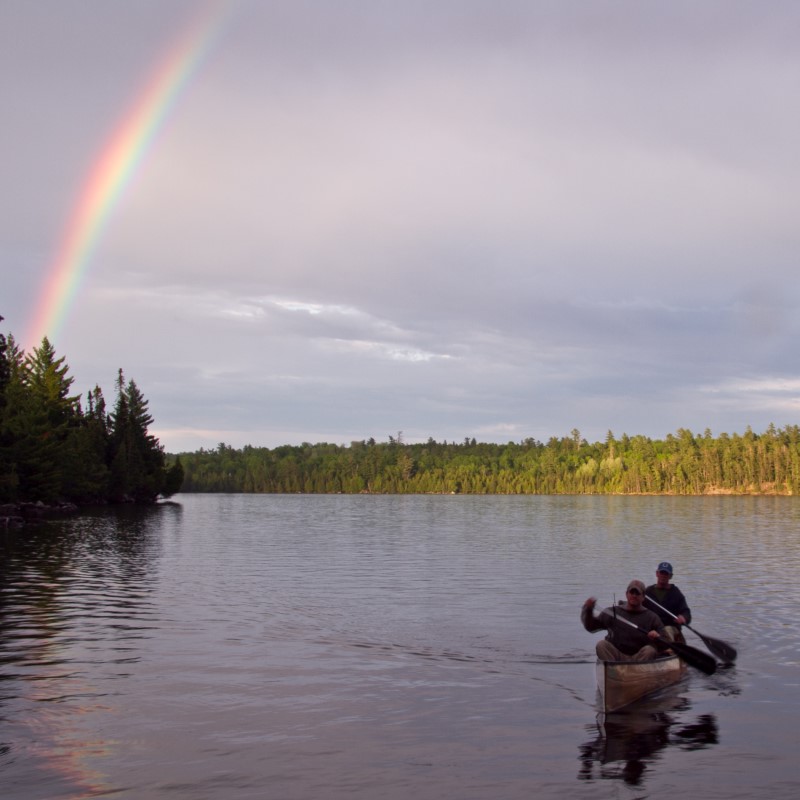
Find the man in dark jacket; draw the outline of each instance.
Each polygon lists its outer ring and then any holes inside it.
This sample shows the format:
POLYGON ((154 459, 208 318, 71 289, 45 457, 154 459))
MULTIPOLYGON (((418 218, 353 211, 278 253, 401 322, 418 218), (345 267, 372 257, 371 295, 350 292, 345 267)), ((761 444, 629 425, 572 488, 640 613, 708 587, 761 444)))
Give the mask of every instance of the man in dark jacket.
POLYGON ((593 596, 587 599, 582 608, 581 621, 587 631, 592 632, 603 629, 607 631, 607 636, 596 644, 596 652, 599 659, 605 661, 646 661, 655 658, 658 654, 654 641, 661 637, 664 631, 663 623, 657 615, 643 607, 645 587, 642 581, 632 580, 627 587, 625 604, 604 609, 597 617, 593 614, 596 600, 593 596))
POLYGON ((658 566, 656 572, 656 583, 647 587, 645 594, 646 605, 656 613, 665 625, 665 637, 672 641, 682 642, 683 638, 680 629, 681 624, 691 624, 691 613, 685 597, 679 588, 670 582, 673 575, 673 569, 670 562, 662 561, 658 566))

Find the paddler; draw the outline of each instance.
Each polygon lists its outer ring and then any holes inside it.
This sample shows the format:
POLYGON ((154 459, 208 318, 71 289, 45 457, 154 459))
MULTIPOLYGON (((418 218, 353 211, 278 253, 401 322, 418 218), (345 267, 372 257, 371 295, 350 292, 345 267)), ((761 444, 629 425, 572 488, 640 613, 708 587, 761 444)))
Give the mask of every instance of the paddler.
POLYGON ((665 637, 671 641, 683 642, 684 638, 681 632, 681 625, 691 623, 691 612, 685 597, 679 588, 671 582, 673 575, 673 568, 670 562, 662 561, 656 569, 656 583, 647 587, 645 591, 645 602, 647 607, 652 609, 661 619, 665 626, 665 637), (649 597, 655 603, 647 603, 649 597))
POLYGON ((597 657, 603 661, 645 661, 654 659, 659 654, 654 642, 664 636, 664 625, 658 615, 644 607, 645 585, 641 580, 631 580, 626 590, 626 602, 618 606, 606 608, 595 617, 594 612, 596 598, 590 597, 584 603, 581 612, 581 622, 588 632, 607 630, 607 636, 596 644, 597 657), (617 620, 621 617, 635 624, 636 628, 617 620), (646 635, 653 643, 643 642, 646 635))

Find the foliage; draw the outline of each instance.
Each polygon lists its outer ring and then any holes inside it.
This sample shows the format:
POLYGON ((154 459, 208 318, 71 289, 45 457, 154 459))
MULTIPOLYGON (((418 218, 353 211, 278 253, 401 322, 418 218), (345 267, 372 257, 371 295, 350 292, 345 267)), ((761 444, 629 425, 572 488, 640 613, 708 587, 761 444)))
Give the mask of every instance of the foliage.
POLYGON ((603 443, 588 444, 575 429, 565 438, 552 438, 545 444, 532 439, 504 444, 479 443, 469 437, 462 443, 428 441, 422 444, 406 444, 391 435, 388 442, 356 441, 347 446, 323 443, 271 448, 245 447, 237 450, 221 442, 215 449, 180 454, 184 475, 183 492, 323 493, 616 494, 800 494, 800 428, 790 425, 779 431, 771 424, 766 432, 757 436, 749 427, 743 436, 722 434, 715 439, 707 429, 701 437, 684 428, 662 440, 623 435, 619 440, 609 431, 603 443))
POLYGON ((148 410, 148 403, 133 380, 126 383, 122 371, 118 372, 116 404, 109 415, 99 386, 87 395, 87 411, 82 410, 79 396, 70 393, 73 381, 64 357, 58 357, 47 337, 27 355, 10 335, 0 335, 0 502, 150 502, 180 490, 183 470, 179 463, 167 469, 164 451, 157 439, 147 432, 153 420, 148 410))

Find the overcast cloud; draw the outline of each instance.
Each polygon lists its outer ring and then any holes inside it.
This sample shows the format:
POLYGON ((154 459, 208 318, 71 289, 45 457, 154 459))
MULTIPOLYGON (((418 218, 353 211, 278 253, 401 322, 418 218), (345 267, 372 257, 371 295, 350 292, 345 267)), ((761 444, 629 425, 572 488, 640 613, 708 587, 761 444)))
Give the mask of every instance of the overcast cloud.
MULTIPOLYGON (((800 404, 798 187, 800 183, 800 5, 793 2, 605 2, 232 0, 207 56, 181 93, 106 225, 62 327, 48 334, 69 365, 79 392, 99 383, 111 401, 117 367, 138 382, 156 419, 153 431, 169 451, 214 447, 388 438, 504 441, 567 435, 575 427, 590 441, 625 432, 661 438, 680 427, 720 434, 798 423, 800 404)), ((200 3, 177 0, 69 0, 57 3, 4 0, 0 6, 0 94, 3 99, 0 211, 3 329, 23 340, 77 198, 97 157, 160 59, 203 8, 200 3)))

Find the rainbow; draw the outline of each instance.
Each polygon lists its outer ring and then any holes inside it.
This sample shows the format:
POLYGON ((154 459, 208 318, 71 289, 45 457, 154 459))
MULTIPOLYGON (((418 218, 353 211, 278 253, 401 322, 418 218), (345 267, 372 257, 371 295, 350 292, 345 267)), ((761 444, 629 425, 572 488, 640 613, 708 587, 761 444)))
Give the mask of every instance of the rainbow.
POLYGON ((71 212, 58 249, 48 269, 24 342, 27 348, 38 346, 45 335, 52 339, 59 331, 76 296, 101 236, 110 217, 179 95, 196 71, 221 28, 228 3, 215 2, 206 6, 177 39, 152 74, 94 161, 71 212))

